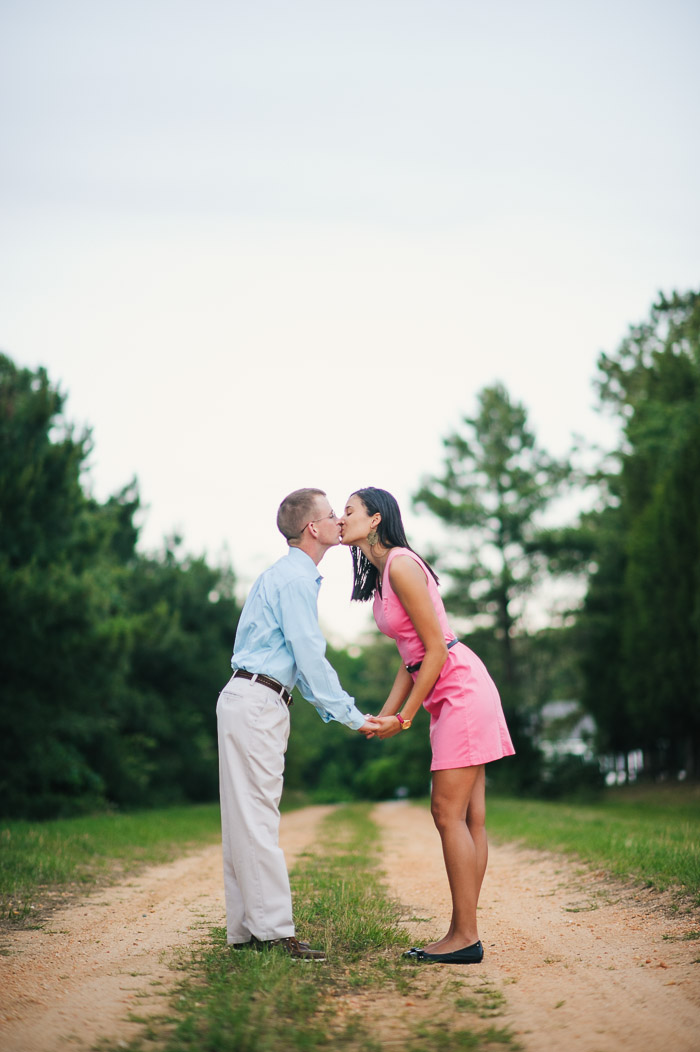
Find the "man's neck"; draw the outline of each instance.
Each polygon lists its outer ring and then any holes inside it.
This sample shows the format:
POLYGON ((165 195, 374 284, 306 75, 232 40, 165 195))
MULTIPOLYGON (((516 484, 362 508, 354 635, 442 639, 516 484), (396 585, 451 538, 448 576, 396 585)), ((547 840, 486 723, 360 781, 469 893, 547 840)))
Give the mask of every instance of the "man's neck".
POLYGON ((311 539, 308 542, 305 537, 301 544, 295 545, 289 545, 290 548, 297 548, 307 554, 318 567, 320 562, 328 550, 328 546, 321 545, 311 539))

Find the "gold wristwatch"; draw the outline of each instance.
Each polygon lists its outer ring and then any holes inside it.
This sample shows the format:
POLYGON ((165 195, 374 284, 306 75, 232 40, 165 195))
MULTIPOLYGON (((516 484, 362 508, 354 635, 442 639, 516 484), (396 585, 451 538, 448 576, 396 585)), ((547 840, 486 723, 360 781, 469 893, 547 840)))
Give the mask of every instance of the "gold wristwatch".
POLYGON ((411 727, 412 721, 411 719, 404 719, 398 711, 395 715, 399 722, 401 726, 401 730, 407 730, 411 727))

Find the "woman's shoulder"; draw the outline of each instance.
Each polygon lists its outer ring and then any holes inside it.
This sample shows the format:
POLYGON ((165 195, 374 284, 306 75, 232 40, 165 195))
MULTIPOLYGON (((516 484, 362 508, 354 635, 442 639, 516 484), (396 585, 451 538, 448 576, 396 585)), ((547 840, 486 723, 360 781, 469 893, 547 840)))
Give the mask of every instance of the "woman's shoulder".
POLYGON ((387 565, 393 562, 397 557, 405 556, 422 565, 422 560, 414 552, 407 548, 397 546, 390 549, 387 559, 387 565))
POLYGON ((386 569, 390 577, 403 572, 412 572, 410 563, 416 564, 427 575, 427 571, 424 562, 416 553, 409 549, 401 547, 393 547, 390 552, 387 560, 386 569), (400 557, 408 557, 403 559, 400 557))

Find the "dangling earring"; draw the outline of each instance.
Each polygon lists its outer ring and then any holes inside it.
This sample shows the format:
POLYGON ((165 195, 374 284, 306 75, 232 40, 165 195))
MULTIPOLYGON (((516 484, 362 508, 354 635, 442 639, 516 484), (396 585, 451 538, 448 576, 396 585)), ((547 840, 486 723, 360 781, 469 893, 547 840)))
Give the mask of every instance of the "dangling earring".
POLYGON ((376 529, 371 529, 368 534, 367 539, 370 547, 375 546, 378 540, 378 533, 376 529))

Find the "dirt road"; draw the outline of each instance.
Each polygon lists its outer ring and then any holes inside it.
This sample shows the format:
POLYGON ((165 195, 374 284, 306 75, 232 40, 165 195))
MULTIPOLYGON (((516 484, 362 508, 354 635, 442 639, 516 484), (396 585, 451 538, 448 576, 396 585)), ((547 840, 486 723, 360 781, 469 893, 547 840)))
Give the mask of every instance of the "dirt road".
MULTIPOLYGON (((540 1052, 638 1052, 697 1052, 700 1048, 700 962, 700 942, 686 937, 700 928, 698 915, 670 915, 657 896, 612 884, 558 856, 505 846, 493 847, 482 897, 480 928, 487 955, 482 965, 465 969, 430 966, 416 970, 416 988, 444 981, 446 971, 485 980, 503 992, 506 1004, 498 1025, 509 1025, 525 1049, 540 1052)), ((5 1052, 85 1052, 100 1038, 128 1041, 140 1028, 126 1019, 130 1011, 142 1017, 164 1009, 164 996, 179 975, 173 965, 176 950, 197 940, 208 927, 223 923, 220 849, 213 846, 176 862, 146 870, 125 884, 98 891, 77 905, 57 911, 43 930, 15 933, 0 960, 0 1051, 5 1052)), ((405 904, 406 927, 417 943, 444 932, 449 920, 449 901, 438 839, 427 810, 407 804, 380 804, 374 813, 383 833, 383 864, 391 894, 405 904)), ((289 864, 313 843, 316 823, 327 808, 309 808, 283 817, 282 841, 289 864)), ((398 1013, 413 1012, 415 1000, 394 1001, 398 1013)))
MULTIPOLYGON (((700 1052, 700 967, 699 914, 673 916, 658 896, 610 882, 561 856, 509 846, 492 846, 479 909, 480 934, 486 951, 483 965, 449 971, 476 974, 503 991, 506 1006, 498 1025, 509 1025, 525 1049, 540 1052, 700 1052)), ((392 893, 406 906, 406 917, 434 918, 430 921, 404 922, 418 945, 446 932, 450 915, 449 893, 441 859, 439 840, 428 811, 407 804, 380 804, 374 816, 383 831, 384 867, 392 893)), ((444 971, 440 966, 430 966, 430 972, 444 971)))
MULTIPOLYGON (((171 863, 147 869, 124 884, 102 889, 86 897, 80 904, 56 911, 42 930, 18 932, 2 943, 6 956, 0 957, 0 1052, 84 1052, 102 1038, 128 1041, 142 1029, 127 1019, 130 1012, 142 1017, 165 1010, 165 996, 179 977, 176 965, 177 950, 201 938, 206 929, 224 923, 221 848, 217 844, 171 863)), ((281 840, 289 864, 312 843, 316 824, 328 807, 313 807, 284 816, 281 840)))

